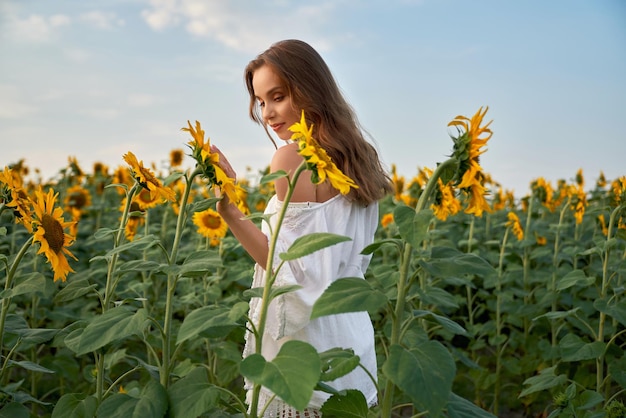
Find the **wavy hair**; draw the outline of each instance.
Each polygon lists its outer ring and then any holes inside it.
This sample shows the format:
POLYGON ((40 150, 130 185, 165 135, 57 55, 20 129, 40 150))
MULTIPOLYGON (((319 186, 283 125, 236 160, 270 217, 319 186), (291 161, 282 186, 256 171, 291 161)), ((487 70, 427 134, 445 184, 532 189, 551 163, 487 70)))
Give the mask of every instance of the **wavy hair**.
POLYGON ((313 124, 313 135, 341 171, 355 181, 359 188, 351 191, 351 198, 365 204, 377 201, 392 190, 392 184, 389 175, 384 169, 374 146, 365 139, 364 131, 360 125, 353 109, 345 99, 329 68, 317 51, 308 44, 299 40, 283 40, 272 45, 248 64, 244 73, 245 83, 250 96, 249 113, 252 120, 263 126, 270 139, 274 142, 263 119, 252 84, 254 72, 264 65, 270 66, 282 81, 293 103, 299 110, 303 110, 308 124, 313 124))

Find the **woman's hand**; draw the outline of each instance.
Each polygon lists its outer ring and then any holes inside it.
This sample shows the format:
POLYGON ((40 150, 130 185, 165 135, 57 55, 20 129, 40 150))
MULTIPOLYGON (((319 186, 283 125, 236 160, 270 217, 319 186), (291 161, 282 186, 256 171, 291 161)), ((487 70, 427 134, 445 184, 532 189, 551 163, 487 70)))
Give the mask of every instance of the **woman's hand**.
MULTIPOLYGON (((227 176, 231 178, 236 179, 236 173, 228 160, 218 147, 211 145, 211 153, 217 153, 219 157, 219 160, 217 164, 224 172, 227 176)), ((222 195, 221 190, 218 185, 214 187, 215 196, 219 198, 219 196, 223 198, 217 202, 216 207, 217 210, 223 217, 231 202, 226 194, 222 195)))

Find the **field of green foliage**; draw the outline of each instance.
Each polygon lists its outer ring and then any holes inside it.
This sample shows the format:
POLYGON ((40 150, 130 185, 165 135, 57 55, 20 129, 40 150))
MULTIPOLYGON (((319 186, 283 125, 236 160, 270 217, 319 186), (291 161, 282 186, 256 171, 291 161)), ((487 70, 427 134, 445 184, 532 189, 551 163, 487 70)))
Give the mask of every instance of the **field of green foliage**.
MULTIPOLYGON (((606 180, 601 172, 589 185, 580 170, 573 180, 552 184, 539 177, 530 184, 526 196, 517 199, 478 166, 480 129, 480 121, 471 120, 454 140, 455 156, 431 170, 426 167, 409 180, 392 170, 395 193, 380 201, 380 223, 374 244, 362 250, 373 257, 365 281, 347 278, 336 281, 316 304, 313 316, 361 310, 369 311, 377 334, 379 404, 369 409, 359 391, 333 392, 331 380, 360 366, 359 361, 346 347, 319 353, 306 343, 286 344, 275 360, 241 357, 250 298, 269 300, 289 288, 250 289, 253 263, 214 209, 217 200, 210 185, 220 178, 199 152, 208 145, 195 135, 191 155, 199 162, 194 171, 180 169, 184 151, 174 149, 168 167, 147 167, 130 152, 115 170, 98 164, 87 172, 72 158, 52 181, 33 180, 24 161, 5 166, 0 175, 0 279, 2 304, 0 318, 0 417, 253 417, 262 413, 244 404, 243 376, 269 388, 295 407, 305 407, 314 388, 334 393, 322 410, 324 417, 626 417, 626 296, 626 177, 606 180)), ((240 198, 240 207, 260 225, 265 204, 273 192, 272 181, 282 173, 250 172, 229 191, 240 198)), ((341 241, 343 236, 305 236, 279 258, 287 261, 341 241)))

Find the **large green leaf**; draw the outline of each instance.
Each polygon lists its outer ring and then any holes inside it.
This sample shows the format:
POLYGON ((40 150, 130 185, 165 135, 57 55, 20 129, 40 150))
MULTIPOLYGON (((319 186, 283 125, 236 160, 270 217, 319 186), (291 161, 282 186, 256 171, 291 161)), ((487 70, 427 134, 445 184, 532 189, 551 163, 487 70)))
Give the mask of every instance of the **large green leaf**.
POLYGON ((242 375, 255 383, 266 387, 289 404, 300 410, 307 406, 320 375, 321 362, 319 356, 314 347, 307 343, 295 339, 284 343, 278 354, 271 362, 267 362, 261 354, 254 354, 247 357, 242 361, 240 368, 242 375))
POLYGON ((54 300, 56 303, 65 302, 72 300, 87 294, 93 291, 95 297, 96 292, 93 290, 97 288, 97 284, 91 284, 87 279, 81 278, 82 279, 72 280, 55 295, 54 300))
POLYGON ((211 306, 205 306, 197 309, 188 314, 185 318, 178 333, 176 343, 177 345, 204 332, 208 332, 214 335, 225 335, 239 324, 231 317, 229 308, 218 308, 211 306))
POLYGON ((559 375, 555 375, 556 366, 552 366, 540 371, 538 375, 530 377, 522 383, 527 386, 520 394, 519 398, 529 395, 533 393, 549 389, 564 384, 567 380, 567 376, 563 374, 559 375))
POLYGON ((209 382, 206 369, 202 367, 198 367, 182 378, 174 383, 169 387, 168 392, 170 403, 170 416, 173 418, 196 418, 216 406, 219 398, 219 388, 217 388, 209 382))
POLYGON ((324 418, 366 418, 368 415, 368 407, 367 402, 362 392, 355 390, 346 390, 344 393, 332 395, 322 406, 321 411, 324 418))
POLYGON ((127 242, 114 248, 110 250, 103 256, 97 256, 90 259, 90 262, 101 259, 105 259, 111 257, 112 255, 121 253, 132 249, 137 250, 144 250, 149 248, 159 243, 159 239, 153 235, 147 235, 132 241, 127 242))
POLYGON ((440 325, 446 330, 454 334, 462 335, 467 336, 468 334, 466 330, 460 325, 447 317, 436 314, 430 311, 422 310, 414 310, 413 315, 418 318, 426 317, 431 318, 440 325))
POLYGON ((69 393, 61 397, 56 404, 52 413, 51 418, 90 418, 94 417, 97 407, 97 399, 93 396, 86 396, 85 394, 69 393))
POLYGON ((360 358, 351 350, 335 348, 319 353, 322 366, 322 373, 319 380, 325 382, 332 381, 351 372, 360 365, 360 358))
POLYGON ((433 218, 432 210, 423 210, 416 213, 414 209, 407 206, 402 205, 396 207, 394 210, 394 220, 398 228, 401 237, 409 243, 415 248, 419 248, 421 244, 428 236, 428 228, 433 218))
POLYGON ((443 345, 436 341, 426 341, 409 350, 399 345, 392 345, 389 349, 389 355, 382 368, 383 372, 405 395, 409 396, 417 408, 429 412, 429 416, 438 417, 449 399, 453 382, 456 372, 454 360, 449 352, 443 345))
POLYGON ((623 298, 616 303, 607 304, 607 299, 596 299, 594 302, 594 306, 597 310, 606 314, 612 317, 619 322, 622 326, 626 326, 626 299, 623 298))
POLYGON ((361 278, 341 278, 332 283, 315 303, 312 310, 311 319, 327 315, 351 312, 368 311, 374 312, 384 305, 388 300, 387 296, 381 292, 372 288, 369 282, 361 278))
POLYGON ((579 336, 572 334, 567 334, 558 344, 561 354, 562 360, 566 362, 574 362, 584 360, 595 359, 602 355, 605 349, 606 344, 600 341, 596 341, 589 343, 585 343, 579 336))
POLYGON ((35 272, 27 275, 19 280, 12 288, 4 290, 0 293, 0 299, 8 297, 13 297, 25 294, 40 292, 40 293, 45 289, 46 281, 45 276, 39 272, 35 272))
POLYGON ((436 277, 463 277, 468 274, 475 275, 485 278, 497 273, 492 265, 480 256, 472 253, 463 253, 454 248, 437 246, 432 248, 431 252, 431 256, 429 260, 420 260, 420 265, 427 271, 436 277))
POLYGON ((108 418, 160 418, 164 417, 167 411, 168 403, 167 392, 158 381, 151 379, 142 390, 138 398, 133 397, 126 394, 117 393, 105 399, 98 408, 97 413, 97 417, 108 418))
POLYGON ((446 407, 449 418, 493 418, 496 416, 474 404, 466 399, 459 396, 452 392, 446 407))
POLYGON ((287 261, 296 259, 310 254, 314 252, 331 246, 343 242, 352 240, 350 238, 345 236, 328 233, 313 233, 297 238, 286 252, 279 254, 279 257, 283 260, 287 261))
POLYGON ((168 273, 176 274, 180 276, 193 277, 206 275, 209 272, 214 271, 223 266, 221 258, 216 251, 202 250, 203 251, 198 251, 191 254, 186 258, 182 264, 169 266, 164 270, 168 273))
POLYGON ((30 418, 30 412, 25 406, 18 402, 9 402, 0 409, 0 418, 30 418))
POLYGON ((595 277, 589 277, 585 275, 584 271, 580 270, 572 270, 564 276, 558 280, 556 288, 557 291, 561 291, 577 285, 583 286, 585 287, 591 285, 595 282, 595 277))
POLYGON ((94 317, 81 333, 76 355, 80 355, 92 352, 114 341, 126 338, 132 335, 140 335, 148 323, 148 318, 145 309, 140 309, 135 312, 125 306, 121 306, 110 309, 102 315, 94 317))

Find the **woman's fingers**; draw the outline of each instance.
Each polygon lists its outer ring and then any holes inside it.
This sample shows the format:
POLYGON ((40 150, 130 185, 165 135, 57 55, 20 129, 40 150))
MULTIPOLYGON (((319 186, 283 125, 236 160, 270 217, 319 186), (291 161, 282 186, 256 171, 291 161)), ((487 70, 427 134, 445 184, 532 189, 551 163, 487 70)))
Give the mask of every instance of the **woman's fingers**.
POLYGON ((211 152, 217 153, 219 156, 219 160, 218 164, 222 169, 228 177, 236 179, 236 173, 228 160, 218 147, 214 145, 211 145, 211 152))

